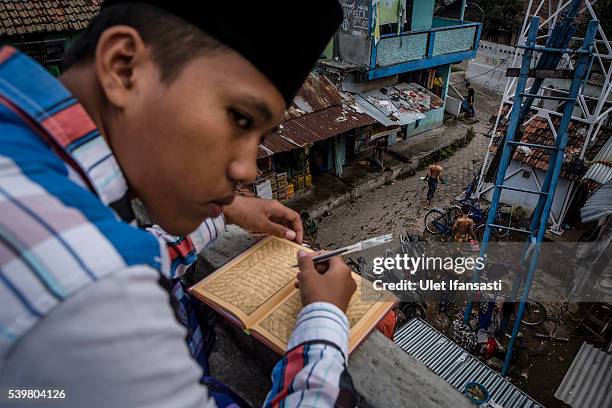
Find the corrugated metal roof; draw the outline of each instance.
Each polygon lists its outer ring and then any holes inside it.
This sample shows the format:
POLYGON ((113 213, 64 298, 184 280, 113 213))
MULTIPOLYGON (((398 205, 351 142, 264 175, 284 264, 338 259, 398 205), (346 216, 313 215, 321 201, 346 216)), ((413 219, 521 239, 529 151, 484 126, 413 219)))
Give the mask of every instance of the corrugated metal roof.
POLYGON ((31 0, 27 1, 19 0, 2 0, 0 4, 0 35, 16 35, 36 33, 71 31, 78 31, 86 28, 90 19, 97 14, 102 2, 101 0, 74 0, 52 1, 31 0))
MULTIPOLYGON (((262 146, 273 153, 289 151, 342 133, 357 127, 368 125, 377 121, 364 113, 356 112, 352 107, 352 99, 349 95, 341 93, 324 74, 312 72, 298 93, 291 106, 285 113, 284 120, 278 133, 267 136, 262 146)), ((269 153, 260 147, 258 158, 266 157, 269 153)))
POLYGON ((329 108, 309 114, 298 117, 284 122, 280 132, 280 136, 290 139, 298 145, 302 146, 337 135, 352 129, 377 122, 372 118, 365 114, 354 112, 342 106, 334 106, 329 108))
MULTIPOLYGON (((297 148, 302 146, 298 144, 278 133, 272 133, 264 139, 263 145, 274 153, 288 151, 297 148)), ((283 128, 286 123, 283 123, 283 128)))
POLYGON ((584 342, 554 395, 558 399, 573 407, 579 408, 588 407, 612 407, 612 355, 596 348, 584 342))
POLYGON ((585 179, 592 180, 598 183, 603 184, 608 183, 612 178, 612 135, 609 136, 605 144, 593 159, 593 163, 584 175, 583 180, 585 179))
POLYGON ((607 183, 596 190, 593 194, 586 202, 581 209, 581 218, 583 223, 585 223, 597 220, 606 216, 612 214, 612 180, 607 183))
POLYGON ((287 120, 299 117, 303 115, 315 112, 329 108, 333 106, 340 105, 342 101, 342 97, 337 88, 333 85, 329 79, 322 74, 314 72, 311 72, 297 94, 292 103, 285 113, 284 119, 287 120))
POLYGON ((443 107, 443 101, 439 97, 417 84, 411 83, 402 83, 400 84, 383 88, 356 95, 355 99, 358 106, 360 108, 379 122, 386 126, 404 125, 416 122, 417 120, 425 118, 424 112, 443 107))
POLYGON ((266 145, 261 144, 258 146, 257 159, 259 159, 271 156, 275 153, 270 149, 265 146, 266 145))
POLYGON ((412 319, 395 333, 395 342, 405 351, 423 363, 436 374, 461 392, 466 384, 471 381, 476 381, 486 387, 491 396, 491 400, 505 408, 534 408, 543 406, 505 379, 498 373, 470 354, 458 345, 424 321, 420 319, 412 319))

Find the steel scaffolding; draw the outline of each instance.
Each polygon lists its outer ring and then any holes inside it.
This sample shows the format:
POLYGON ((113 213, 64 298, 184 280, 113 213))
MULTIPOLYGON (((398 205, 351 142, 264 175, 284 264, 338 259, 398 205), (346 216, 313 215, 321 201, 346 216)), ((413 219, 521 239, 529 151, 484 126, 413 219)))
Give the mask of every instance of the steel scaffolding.
MULTIPOLYGON (((583 160, 589 146, 594 143, 601 127, 612 110, 612 47, 601 26, 598 25, 594 40, 593 59, 589 66, 588 72, 578 92, 574 108, 571 114, 571 120, 586 124, 586 134, 585 141, 581 149, 580 159, 583 160)), ((536 16, 540 17, 536 39, 538 43, 550 38, 555 26, 559 27, 575 1, 569 0, 558 2, 556 9, 552 9, 551 0, 530 0, 526 12, 510 67, 518 71, 521 67, 528 38, 528 32, 532 18, 536 16)), ((569 79, 562 79, 558 77, 552 79, 528 78, 525 87, 525 93, 548 98, 545 106, 539 106, 530 98, 529 109, 537 113, 531 117, 539 116, 545 118, 555 138, 557 137, 553 123, 553 117, 561 118, 562 114, 558 112, 565 102, 563 97, 552 97, 551 93, 569 95, 569 79)), ((504 106, 513 106, 516 102, 517 89, 520 77, 508 77, 491 136, 492 144, 501 120, 509 119, 510 110, 504 110, 504 106)), ((550 213, 551 232, 561 234, 563 222, 577 189, 577 181, 571 180, 558 214, 550 213)), ((490 144, 478 179, 477 196, 479 197, 495 188, 495 184, 485 182, 485 174, 494 157, 491 151, 490 144)), ((596 1, 584 0, 577 5, 576 16, 585 20, 598 20, 594 8, 596 1)), ((570 47, 567 52, 559 53, 560 59, 559 64, 552 70, 574 70, 576 63, 577 54, 572 54, 570 47)), ((516 177, 519 171, 504 175, 506 180, 516 177)), ((537 184, 537 177, 533 168, 522 169, 530 171, 537 184)), ((583 38, 571 37, 571 43, 576 43, 583 38)), ((534 63, 539 64, 540 55, 534 55, 534 63)))
MULTIPOLYGON (((595 41, 598 32, 604 35, 596 18, 590 19, 580 47, 572 48, 573 36, 577 30, 576 18, 580 13, 581 0, 573 0, 564 6, 560 5, 561 10, 544 22, 551 21, 548 27, 540 23, 539 9, 523 25, 528 27, 524 41, 519 42, 517 49, 524 50, 515 80, 510 80, 506 92, 512 89, 514 93, 509 114, 507 128, 499 147, 494 165, 497 170, 495 181, 492 186, 493 192, 479 257, 486 257, 492 230, 506 229, 525 234, 527 238, 520 261, 527 271, 525 275, 517 273, 514 278, 511 297, 512 302, 522 286, 522 293, 501 375, 506 375, 509 369, 514 345, 521 323, 547 227, 569 137, 568 128, 574 117, 574 107, 581 104, 580 100, 594 60, 597 56, 595 41), (546 150, 551 154, 545 178, 538 190, 529 190, 508 186, 507 170, 515 149, 520 146, 533 147, 546 150), (528 229, 520 229, 496 224, 495 220, 503 189, 538 195, 538 202, 528 229), (555 138, 552 145, 538 145, 522 142, 518 131, 520 127, 530 120, 530 113, 534 108, 546 118, 555 138), (559 77, 572 78, 564 96, 552 96, 544 93, 546 80, 559 77), (533 104, 537 100, 554 101, 561 112, 544 109, 533 104), (560 117, 558 124, 554 124, 549 116, 554 113, 560 117), (569 61, 563 70, 558 67, 563 60, 569 61), (538 35, 543 29, 547 31, 545 35, 538 35)), ((464 322, 469 322, 472 306, 471 298, 464 313, 464 322)), ((596 133, 590 134, 582 151, 582 157, 590 140, 596 133)), ((479 273, 475 270, 473 281, 479 281, 479 273)), ((607 74, 607 87, 609 88, 610 70, 607 74)), ((485 171, 483 167, 479 182, 481 183, 485 171)), ((498 116, 495 127, 500 122, 498 116)), ((588 105, 584 107, 588 113, 588 105)))

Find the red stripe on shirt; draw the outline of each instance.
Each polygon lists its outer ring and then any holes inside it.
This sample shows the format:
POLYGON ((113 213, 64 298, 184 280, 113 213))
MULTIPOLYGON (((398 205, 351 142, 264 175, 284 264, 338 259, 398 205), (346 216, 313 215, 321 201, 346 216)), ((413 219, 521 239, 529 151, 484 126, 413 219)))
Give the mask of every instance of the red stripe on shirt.
POLYGON ((186 258, 188 254, 196 250, 191 239, 189 236, 185 236, 183 240, 178 244, 168 244, 167 246, 171 261, 173 261, 177 258, 181 257, 186 258))
POLYGON ((96 126, 82 106, 76 103, 58 112, 52 116, 42 121, 42 125, 59 144, 65 148, 71 143, 96 129, 96 126))
POLYGON ((295 348, 286 355, 286 360, 287 362, 285 367, 282 391, 271 401, 271 406, 274 407, 278 406, 280 402, 288 395, 289 390, 289 386, 300 370, 302 370, 304 366, 304 345, 295 348))
POLYGON ((11 56, 15 54, 16 50, 14 47, 9 46, 5 46, 1 48, 0 49, 0 64, 1 64, 7 61, 11 56))

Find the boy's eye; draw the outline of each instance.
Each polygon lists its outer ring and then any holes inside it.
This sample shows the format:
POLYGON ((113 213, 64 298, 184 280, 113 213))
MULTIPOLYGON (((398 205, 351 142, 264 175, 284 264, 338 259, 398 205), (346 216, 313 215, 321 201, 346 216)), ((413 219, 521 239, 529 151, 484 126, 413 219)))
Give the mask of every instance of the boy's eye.
POLYGON ((247 130, 251 128, 253 123, 253 121, 247 116, 235 110, 230 110, 230 113, 235 124, 242 129, 247 130))

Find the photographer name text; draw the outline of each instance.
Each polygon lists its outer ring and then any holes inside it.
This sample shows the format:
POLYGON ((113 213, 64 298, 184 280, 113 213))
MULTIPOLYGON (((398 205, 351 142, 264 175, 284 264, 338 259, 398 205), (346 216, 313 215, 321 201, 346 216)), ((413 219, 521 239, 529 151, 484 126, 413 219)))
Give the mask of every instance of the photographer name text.
POLYGON ((412 281, 405 279, 397 282, 385 282, 381 280, 376 280, 372 282, 373 288, 376 290, 403 291, 413 291, 417 290, 428 291, 502 291, 502 280, 490 282, 464 282, 459 280, 435 281, 430 279, 426 280, 412 281))

